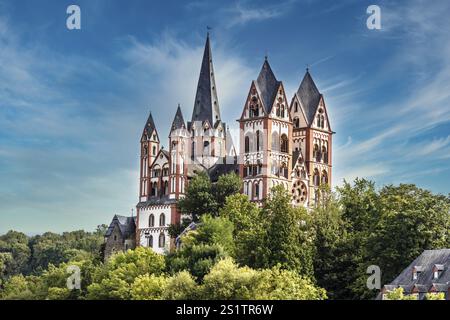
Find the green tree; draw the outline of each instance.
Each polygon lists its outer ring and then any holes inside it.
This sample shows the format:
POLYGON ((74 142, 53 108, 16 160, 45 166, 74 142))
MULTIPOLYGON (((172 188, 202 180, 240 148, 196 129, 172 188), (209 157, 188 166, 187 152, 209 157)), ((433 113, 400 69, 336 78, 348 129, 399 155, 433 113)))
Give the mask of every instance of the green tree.
POLYGON ((198 286, 195 280, 189 272, 185 271, 181 271, 168 279, 163 296, 163 299, 170 300, 192 300, 198 298, 198 286))
POLYGON ((137 277, 133 283, 131 289, 131 295, 132 299, 137 300, 159 300, 163 299, 163 295, 165 291, 167 284, 167 278, 163 276, 156 276, 152 274, 150 275, 146 274, 137 277))
POLYGON ((347 225, 342 216, 342 211, 336 196, 331 191, 328 186, 321 186, 319 191, 320 195, 318 204, 311 213, 315 232, 315 240, 314 274, 318 285, 326 289, 330 299, 346 297, 352 294, 348 284, 354 281, 354 275, 349 271, 356 270, 357 265, 353 260, 353 254, 349 247, 351 243, 347 230, 347 225))
POLYGON ((425 300, 445 300, 445 294, 444 292, 440 292, 438 293, 426 293, 425 296, 425 300))
MULTIPOLYGON (((232 173, 219 176, 218 180, 216 184, 214 184, 213 192, 216 200, 217 206, 219 209, 224 206, 228 197, 237 194, 239 194, 242 188, 242 180, 238 174, 232 173)), ((217 210, 216 212, 212 212, 213 214, 217 214, 217 210)))
POLYGON ((87 299, 132 299, 131 287, 137 277, 143 275, 153 275, 157 276, 161 275, 165 268, 165 262, 163 256, 155 253, 152 249, 139 247, 134 250, 130 250, 126 252, 116 254, 104 265, 95 269, 92 275, 92 282, 87 289, 87 299))
POLYGON ((393 290, 386 293, 384 299, 387 300, 417 300, 417 297, 414 295, 405 295, 404 293, 404 289, 400 287, 398 288, 393 290))
POLYGON ((186 196, 178 201, 178 206, 181 212, 188 215, 192 216, 193 221, 198 221, 199 217, 205 214, 214 214, 217 209, 217 203, 213 193, 212 192, 212 185, 208 175, 204 172, 202 172, 197 175, 190 181, 186 190, 186 196))
POLYGON ((229 219, 234 225, 233 237, 235 246, 235 258, 238 263, 242 265, 246 265, 250 267, 262 267, 264 264, 263 260, 264 250, 264 243, 263 243, 266 227, 266 221, 263 217, 262 211, 256 204, 249 201, 248 196, 241 194, 235 194, 227 197, 224 207, 220 209, 220 216, 229 219))
POLYGON ((226 256, 232 255, 234 251, 233 230, 233 225, 228 219, 221 217, 214 218, 208 215, 203 215, 197 229, 189 232, 183 236, 181 240, 182 244, 180 249, 167 255, 166 259, 167 263, 168 269, 172 274, 185 270, 187 270, 200 281, 206 273, 207 274, 211 268, 217 261, 226 256))
POLYGON ((267 231, 264 237, 264 241, 263 246, 265 250, 265 267, 270 268, 279 265, 285 269, 298 271, 299 274, 313 277, 314 237, 314 232, 310 216, 304 207, 292 207, 290 196, 282 186, 277 186, 272 188, 270 198, 265 204, 263 210, 263 216, 266 221, 267 231))

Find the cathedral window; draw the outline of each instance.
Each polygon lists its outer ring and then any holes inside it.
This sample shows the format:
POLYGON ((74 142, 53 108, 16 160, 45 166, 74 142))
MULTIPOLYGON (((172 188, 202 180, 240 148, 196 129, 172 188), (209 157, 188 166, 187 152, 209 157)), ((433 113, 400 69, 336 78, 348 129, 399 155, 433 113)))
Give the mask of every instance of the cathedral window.
POLYGON ((259 115, 259 108, 258 104, 251 104, 249 110, 249 116, 252 117, 258 117, 259 115))
POLYGON ((281 110, 280 114, 283 119, 285 116, 285 106, 283 105, 281 105, 281 110))
POLYGON ((300 121, 298 117, 297 117, 295 118, 294 119, 294 128, 299 128, 300 126, 300 121))
POLYGON ((150 214, 149 219, 149 227, 154 227, 154 215, 152 214, 150 214))
POLYGON ((254 199, 257 200, 258 200, 260 195, 259 188, 259 184, 257 181, 254 185, 254 199))
POLYGON ((279 136, 277 132, 276 131, 272 133, 272 151, 279 151, 279 136))
POLYGON ((204 141, 204 148, 203 155, 209 156, 210 154, 210 142, 208 141, 204 141))
POLYGON ((320 160, 320 155, 319 148, 318 144, 316 144, 314 145, 313 154, 313 158, 315 158, 318 163, 320 160))
POLYGON ((245 153, 249 153, 250 151, 250 136, 248 135, 246 136, 245 137, 245 153))
POLYGON ((277 104, 276 109, 276 116, 279 117, 280 117, 280 108, 281 108, 280 104, 277 104))
POLYGON ((281 169, 282 173, 281 171, 283 177, 287 179, 288 179, 288 170, 287 165, 286 163, 282 163, 282 167, 281 169))
POLYGON ((166 222, 165 221, 165 214, 163 213, 161 213, 159 221, 159 225, 161 226, 165 226, 166 222))
POLYGON ((324 163, 328 164, 328 154, 327 149, 324 145, 322 148, 322 158, 324 162, 324 163))
POLYGON ((318 170, 316 168, 314 171, 313 182, 315 187, 318 187, 320 184, 320 175, 318 170))
POLYGON ((327 184, 328 182, 328 176, 326 171, 324 171, 322 172, 322 176, 321 183, 323 184, 327 184))
POLYGON ((147 237, 147 247, 153 248, 153 236, 151 235, 147 237))
POLYGON ((294 107, 294 111, 297 112, 298 112, 298 102, 295 102, 294 107))
POLYGON ((164 248, 165 246, 165 237, 164 233, 161 233, 159 236, 159 246, 160 248, 164 248))
POLYGON ((300 173, 301 179, 306 179, 306 172, 303 168, 300 173))
POLYGON ((286 135, 284 133, 281 137, 281 152, 286 153, 288 153, 289 152, 288 147, 288 139, 286 135))
POLYGON ((192 142, 191 149, 191 159, 194 160, 195 156, 195 149, 196 147, 195 142, 192 142))
POLYGON ((156 146, 153 146, 152 151, 153 156, 157 155, 156 154, 156 146))
POLYGON ((143 151, 144 156, 147 156, 148 154, 148 147, 146 146, 144 146, 143 151))
POLYGON ((256 133, 256 149, 257 151, 261 151, 262 149, 262 135, 261 131, 258 130, 256 133))
POLYGON ((165 181, 164 184, 164 195, 168 195, 169 194, 169 190, 168 181, 165 181))

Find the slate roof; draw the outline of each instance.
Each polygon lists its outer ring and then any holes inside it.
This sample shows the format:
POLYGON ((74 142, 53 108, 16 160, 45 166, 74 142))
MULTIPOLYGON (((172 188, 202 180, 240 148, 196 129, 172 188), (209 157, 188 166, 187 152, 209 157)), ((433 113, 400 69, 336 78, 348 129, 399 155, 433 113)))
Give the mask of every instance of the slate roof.
POLYGON ((267 59, 266 58, 256 81, 256 86, 261 98, 264 107, 267 113, 270 113, 277 93, 278 88, 281 82, 277 80, 271 68, 267 59))
POLYGON ((196 94, 191 122, 200 121, 208 121, 212 127, 216 122, 221 119, 218 99, 212 60, 212 56, 210 44, 209 33, 207 36, 204 52, 196 94))
POLYGON ((406 293, 411 293, 413 289, 417 292, 422 293, 429 292, 433 284, 437 290, 443 292, 447 292, 450 281, 450 249, 440 249, 438 250, 426 250, 418 257, 391 282, 390 284, 385 286, 385 289, 390 290, 397 287, 403 287, 406 293), (443 266, 441 273, 438 279, 434 279, 433 270, 435 265, 443 266), (413 279, 413 269, 417 270, 421 270, 416 280, 413 279))
POLYGON ((305 113, 308 123, 309 124, 313 123, 315 114, 318 107, 321 96, 322 96, 316 86, 308 70, 307 70, 305 75, 296 94, 298 98, 305 113))
POLYGON ((152 115, 151 111, 149 115, 149 116, 146 122, 143 132, 144 135, 146 131, 147 133, 146 137, 149 138, 154 130, 156 130, 156 128, 152 115))
POLYGON ((212 166, 212 167, 208 169, 208 174, 212 182, 216 182, 222 174, 223 175, 227 174, 233 172, 235 172, 236 173, 239 169, 239 165, 236 163, 226 164, 228 163, 217 163, 212 166))
POLYGON ((298 159, 300 155, 300 151, 295 150, 294 152, 293 150, 292 165, 292 169, 296 166, 297 162, 298 159))
POLYGON ((176 203, 176 199, 170 199, 169 196, 157 196, 155 197, 151 197, 146 201, 139 202, 137 206, 139 208, 146 207, 154 205, 168 205, 176 203))
POLYGON ((172 131, 177 129, 186 128, 185 122, 184 120, 180 106, 179 104, 174 118, 174 119, 172 123, 171 130, 172 131))
POLYGON ((134 234, 135 233, 136 225, 135 217, 128 217, 119 215, 115 215, 107 230, 105 234, 105 237, 109 237, 112 233, 116 225, 118 225, 120 231, 123 237, 126 238, 134 234))

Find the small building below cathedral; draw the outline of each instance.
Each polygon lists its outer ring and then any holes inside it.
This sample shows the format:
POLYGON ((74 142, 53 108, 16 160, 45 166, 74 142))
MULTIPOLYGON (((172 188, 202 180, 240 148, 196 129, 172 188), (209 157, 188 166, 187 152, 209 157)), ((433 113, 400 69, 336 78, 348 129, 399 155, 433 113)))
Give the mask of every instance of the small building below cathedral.
POLYGON ((136 235, 136 217, 130 217, 115 215, 112 220, 105 234, 104 260, 106 260, 114 254, 119 252, 123 252, 129 249, 133 249, 136 247, 136 243, 135 239, 136 235))

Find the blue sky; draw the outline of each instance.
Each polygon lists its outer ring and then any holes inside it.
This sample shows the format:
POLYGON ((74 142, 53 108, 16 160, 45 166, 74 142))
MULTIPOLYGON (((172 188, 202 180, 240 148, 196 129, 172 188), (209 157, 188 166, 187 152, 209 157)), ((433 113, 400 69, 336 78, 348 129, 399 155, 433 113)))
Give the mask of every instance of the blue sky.
POLYGON ((0 233, 13 229, 31 233, 80 229, 93 230, 96 225, 109 222, 114 213, 129 214, 137 202, 139 137, 151 109, 161 137, 167 137, 169 127, 179 102, 186 119, 191 115, 207 25, 211 26, 212 49, 222 118, 235 127, 252 79, 256 78, 266 53, 277 78, 283 81, 290 99, 300 83, 307 65, 326 100, 334 132, 334 185, 340 184, 344 178, 367 177, 381 186, 385 184, 412 183, 439 193, 448 194, 450 175, 450 45, 450 1, 406 1, 355 0, 209 1, 162 1, 70 0, 25 1, 0 0, 0 233), (82 31, 69 31, 66 27, 66 8, 71 4, 80 5, 82 13, 82 31), (381 6, 382 30, 368 30, 366 9, 371 3, 381 6))

